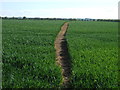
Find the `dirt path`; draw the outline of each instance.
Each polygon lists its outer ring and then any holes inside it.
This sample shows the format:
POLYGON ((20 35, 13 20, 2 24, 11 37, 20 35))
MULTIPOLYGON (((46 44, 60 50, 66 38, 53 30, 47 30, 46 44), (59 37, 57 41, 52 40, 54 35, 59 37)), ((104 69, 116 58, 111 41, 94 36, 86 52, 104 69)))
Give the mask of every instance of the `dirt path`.
POLYGON ((68 50, 67 42, 65 38, 66 33, 69 23, 68 22, 64 23, 64 24, 61 28, 61 30, 57 36, 55 42, 56 56, 56 60, 58 61, 56 61, 59 66, 60 64, 60 66, 62 70, 62 74, 61 72, 62 76, 62 80, 63 78, 62 82, 62 86, 65 87, 70 87, 70 83, 71 69, 71 63, 70 56, 68 50))

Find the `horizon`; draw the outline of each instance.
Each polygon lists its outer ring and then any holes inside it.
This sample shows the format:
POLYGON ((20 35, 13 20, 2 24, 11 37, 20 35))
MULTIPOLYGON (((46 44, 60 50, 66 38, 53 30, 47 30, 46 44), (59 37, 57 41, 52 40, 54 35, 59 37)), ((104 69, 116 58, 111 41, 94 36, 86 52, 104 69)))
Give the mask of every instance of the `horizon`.
MULTIPOLYGON (((44 19, 49 18, 47 19, 55 19, 53 18, 58 19, 99 19, 101 18, 87 18, 88 17, 84 18, 66 18, 62 17, 64 18, 55 17, 57 18, 53 17, 49 17, 51 18, 47 17, 43 17, 43 18, 44 19)), ((42 17, 32 17, 20 16, 19 17, 17 16, 9 16, 11 17, 7 16, 2 16, 4 17, 0 16, 1 18, 5 18, 6 17, 11 19, 14 18, 21 18, 22 19, 24 17, 27 19, 28 18, 42 18, 42 17)), ((102 18, 100 19, 104 19, 102 20, 106 19, 104 20, 119 20, 119 18, 115 19, 111 19, 107 18, 109 19, 102 18)))

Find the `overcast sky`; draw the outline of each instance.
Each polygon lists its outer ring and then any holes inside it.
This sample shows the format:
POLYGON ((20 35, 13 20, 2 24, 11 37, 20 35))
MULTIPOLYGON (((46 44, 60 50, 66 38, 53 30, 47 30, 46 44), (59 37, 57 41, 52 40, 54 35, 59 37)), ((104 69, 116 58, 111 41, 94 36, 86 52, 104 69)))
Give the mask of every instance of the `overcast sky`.
POLYGON ((119 0, 0 0, 0 16, 7 16, 14 17, 12 16, 21 17, 25 16, 28 17, 40 17, 45 18, 49 17, 56 18, 88 18, 111 19, 117 19, 118 17, 118 4, 119 0))

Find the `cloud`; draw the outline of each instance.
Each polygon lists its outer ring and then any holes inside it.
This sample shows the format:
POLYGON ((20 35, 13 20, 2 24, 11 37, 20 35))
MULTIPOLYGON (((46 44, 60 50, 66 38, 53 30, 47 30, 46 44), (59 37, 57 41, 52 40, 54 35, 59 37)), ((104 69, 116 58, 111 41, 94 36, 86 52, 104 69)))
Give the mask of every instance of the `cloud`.
MULTIPOLYGON (((99 0, 69 0, 70 2, 74 2, 74 4, 68 3, 69 4, 65 3, 59 3, 60 1, 63 2, 67 2, 69 1, 67 0, 40 0, 38 1, 38 0, 34 0, 34 1, 36 1, 40 2, 40 3, 36 4, 38 5, 31 3, 24 3, 24 2, 20 4, 19 2, 19 4, 15 3, 14 4, 12 3, 10 7, 9 2, 3 9, 3 11, 0 10, 0 12, 2 15, 3 16, 19 16, 36 17, 52 17, 69 18, 99 18, 103 19, 101 18, 106 18, 117 19, 118 17, 118 10, 117 3, 115 3, 119 0, 108 0, 110 1, 106 0, 106 1, 101 0, 101 1, 99 0), (57 5, 54 5, 54 3, 50 4, 49 3, 45 4, 47 3, 42 3, 41 2, 46 2, 44 1, 48 1, 57 2, 57 5), (110 3, 114 1, 117 1, 113 3, 110 3), (101 2, 100 3, 100 4, 97 3, 101 2), (104 2, 104 6, 103 4, 104 2), (22 4, 22 8, 21 6, 22 4), (77 3, 78 2, 80 2, 78 3, 77 3)), ((11 0, 14 1, 21 1, 23 0, 11 0)), ((5 1, 9 1, 7 0, 2 0, 5 1)), ((28 0, 25 0, 23 1, 28 1, 28 0)), ((29 1, 33 1, 33 0, 30 0, 29 1)))
POLYGON ((20 16, 35 17, 46 17, 44 18, 49 17, 55 18, 53 17, 60 18, 94 18, 98 19, 96 18, 102 19, 106 18, 107 19, 117 19, 118 15, 117 8, 112 8, 108 7, 104 8, 106 7, 102 8, 54 8, 50 9, 52 8, 48 9, 39 9, 31 10, 32 9, 27 10, 29 9, 17 11, 16 12, 12 11, 5 11, 4 10, 3 15, 6 15, 7 13, 11 16, 20 16))
POLYGON ((69 2, 67 3, 72 2, 85 2, 87 3, 94 2, 92 3, 97 2, 101 2, 105 3, 114 2, 119 2, 119 0, 1 0, 0 2, 69 2))

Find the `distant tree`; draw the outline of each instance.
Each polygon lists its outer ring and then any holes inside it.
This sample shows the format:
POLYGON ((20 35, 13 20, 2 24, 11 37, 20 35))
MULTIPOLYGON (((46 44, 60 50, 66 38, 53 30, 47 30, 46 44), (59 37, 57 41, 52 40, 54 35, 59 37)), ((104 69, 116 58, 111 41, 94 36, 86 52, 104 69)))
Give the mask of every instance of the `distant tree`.
POLYGON ((25 15, 23 18, 24 19, 26 19, 25 15))
POLYGON ((7 16, 5 16, 4 19, 7 19, 7 16))

